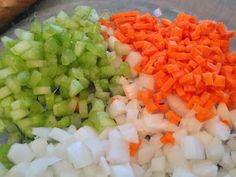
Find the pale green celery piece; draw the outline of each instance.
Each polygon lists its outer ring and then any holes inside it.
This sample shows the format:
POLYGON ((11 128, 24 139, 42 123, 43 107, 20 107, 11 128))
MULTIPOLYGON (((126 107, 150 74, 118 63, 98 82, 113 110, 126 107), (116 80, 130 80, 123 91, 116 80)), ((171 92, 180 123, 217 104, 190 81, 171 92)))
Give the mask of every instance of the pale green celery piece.
POLYGON ((19 42, 11 48, 11 52, 16 55, 21 55, 22 54, 31 48, 31 43, 28 41, 21 41, 19 42))
POLYGON ((91 68, 96 65, 97 60, 97 56, 92 53, 88 51, 85 52, 81 55, 77 61, 78 62, 80 66, 87 68, 91 68))
POLYGON ((16 29, 15 30, 15 35, 21 40, 34 40, 34 34, 28 31, 26 31, 18 28, 16 29))
POLYGON ((71 116, 65 116, 63 117, 62 118, 62 119, 58 121, 57 122, 57 127, 60 128, 64 128, 68 127, 71 123, 71 116))
POLYGON ((122 62, 119 68, 118 74, 125 76, 127 78, 131 78, 132 76, 132 74, 128 63, 126 62, 122 62))
POLYGON ((65 28, 72 29, 70 30, 75 30, 79 28, 79 24, 74 21, 75 20, 70 19, 66 19, 65 18, 64 23, 65 28))
POLYGON ((31 122, 33 127, 39 127, 44 126, 45 122, 46 122, 46 118, 44 114, 36 114, 29 117, 29 118, 31 122))
POLYGON ((61 58, 61 61, 63 65, 68 65, 76 60, 76 57, 74 53, 71 49, 67 49, 63 50, 61 58))
POLYGON ((84 51, 85 49, 85 43, 80 41, 77 41, 74 48, 74 52, 77 57, 80 57, 84 51))
POLYGON ((12 68, 8 67, 9 68, 0 69, 0 80, 3 79, 7 78, 8 76, 14 74, 15 72, 12 68))
POLYGON ((43 76, 37 85, 38 86, 48 86, 52 87, 53 85, 53 80, 49 77, 43 76))
POLYGON ((56 63, 51 63, 49 61, 47 65, 46 63, 46 66, 40 68, 40 71, 44 77, 48 77, 53 78, 56 76, 58 67, 56 63))
POLYGON ((47 118, 46 117, 46 121, 44 125, 46 127, 57 127, 57 121, 54 115, 53 114, 49 114, 47 118))
POLYGON ((81 118, 80 114, 74 114, 70 116, 71 124, 75 125, 78 129, 80 127, 82 122, 81 123, 81 118))
POLYGON ((59 102, 55 104, 54 103, 53 110, 54 115, 59 116, 64 116, 69 115, 73 113, 75 109, 77 104, 77 100, 76 99, 72 99, 70 100, 66 100, 59 102))
POLYGON ((0 100, 8 96, 12 93, 10 89, 6 86, 5 86, 1 88, 0 89, 0 100))
POLYGON ((123 55, 127 55, 129 52, 129 48, 125 45, 119 42, 120 41, 115 41, 114 45, 114 49, 117 54, 121 56, 123 55))
POLYGON ((90 112, 91 115, 93 112, 103 112, 105 108, 105 106, 102 100, 94 98, 92 101, 92 108, 90 112))
POLYGON ((98 132, 100 132, 106 128, 108 127, 115 126, 116 124, 114 120, 110 118, 108 114, 105 112, 94 112, 94 113, 90 115, 89 120, 91 120, 91 121, 98 132))
POLYGON ((29 26, 29 31, 38 35, 42 33, 42 23, 37 21, 32 22, 29 26))
POLYGON ((121 85, 117 84, 111 84, 110 83, 109 88, 112 93, 112 95, 124 95, 124 91, 121 85))
POLYGON ((109 65, 107 66, 100 67, 100 77, 103 78, 109 78, 115 75, 116 74, 116 70, 114 66, 109 65))
POLYGON ((81 82, 75 79, 72 79, 70 85, 69 93, 70 97, 73 97, 80 93, 81 90, 83 90, 83 87, 81 83, 79 83, 81 82))
POLYGON ((107 49, 106 46, 103 45, 98 43, 99 44, 95 44, 87 42, 85 46, 86 49, 95 55, 96 55, 102 58, 107 58, 106 49, 107 49))
POLYGON ((99 82, 102 89, 103 90, 105 91, 109 91, 109 83, 108 79, 101 79, 99 82))
POLYGON ((44 107, 42 106, 43 105, 38 102, 39 101, 34 101, 31 106, 30 109, 30 113, 34 114, 43 113, 44 111, 44 107))
POLYGON ((14 122, 21 119, 25 117, 29 114, 29 111, 26 109, 15 109, 17 110, 12 110, 10 114, 11 114, 11 117, 14 122))
POLYGON ((30 61, 26 61, 26 64, 28 68, 36 68, 43 67, 46 63, 46 61, 42 60, 28 60, 30 61))
POLYGON ((110 92, 96 91, 95 93, 95 97, 101 99, 103 102, 107 102, 110 96, 110 92))
POLYGON ((28 84, 30 79, 30 72, 28 71, 23 71, 17 74, 17 80, 19 81, 20 85, 24 86, 28 84))
POLYGON ((33 90, 33 94, 36 95, 45 95, 51 93, 51 87, 49 86, 37 86, 39 87, 34 87, 33 90))
POLYGON ((46 95, 45 100, 46 98, 46 104, 47 110, 52 110, 53 108, 53 107, 55 100, 55 96, 52 92, 51 94, 46 95))
POLYGON ((42 42, 34 41, 30 41, 31 47, 30 49, 24 52, 21 56, 23 59, 28 60, 42 60, 43 58, 43 44, 42 42))
POLYGON ((12 96, 9 96, 1 100, 0 105, 2 107, 7 107, 11 105, 14 100, 12 96))
POLYGON ((44 44, 44 52, 47 54, 59 54, 61 50, 61 49, 60 45, 59 45, 57 40, 53 37, 51 37, 47 39, 44 44))
POLYGON ((17 99, 19 100, 12 101, 11 104, 11 109, 13 110, 18 109, 22 109, 29 108, 31 106, 27 100, 25 99, 17 99))
POLYGON ((52 24, 50 24, 49 22, 47 23, 46 23, 43 25, 42 34, 43 39, 47 40, 48 39, 53 36, 57 34, 59 34, 63 32, 63 28, 55 24, 50 23, 52 24))
POLYGON ((82 118, 84 118, 88 116, 88 105, 87 100, 82 99, 84 100, 79 99, 79 112, 82 118))
POLYGON ((37 85, 40 81, 42 77, 42 76, 41 72, 40 72, 36 70, 34 70, 31 75, 29 83, 31 87, 33 87, 37 86, 37 85))
POLYGON ((31 132, 32 128, 32 123, 30 119, 29 118, 25 118, 25 119, 18 120, 16 123, 20 130, 28 137, 33 138, 32 131, 31 132))

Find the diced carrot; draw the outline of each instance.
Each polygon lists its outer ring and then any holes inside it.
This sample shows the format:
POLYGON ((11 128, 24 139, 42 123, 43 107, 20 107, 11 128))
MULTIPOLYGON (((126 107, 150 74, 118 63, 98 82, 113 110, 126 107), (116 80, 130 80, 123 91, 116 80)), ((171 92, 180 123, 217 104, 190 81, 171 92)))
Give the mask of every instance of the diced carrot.
POLYGON ((225 77, 221 75, 216 75, 214 82, 214 86, 217 87, 225 87, 225 77))
POLYGON ((160 104, 159 107, 159 111, 162 113, 166 113, 169 109, 167 105, 165 104, 160 104))
POLYGON ((166 132, 160 139, 161 143, 166 144, 174 144, 175 142, 175 140, 172 133, 170 132, 166 132))
POLYGON ((213 79, 212 73, 208 72, 202 74, 204 82, 205 82, 206 86, 212 86, 214 84, 213 79))
POLYGON ((163 84, 162 88, 161 86, 161 91, 163 92, 167 92, 172 86, 176 81, 177 80, 171 77, 163 84))
POLYGON ((166 117, 168 121, 176 125, 178 125, 180 123, 181 117, 179 115, 172 111, 167 111, 169 112, 165 113, 165 117, 166 117))
POLYGON ((127 43, 128 42, 128 38, 121 33, 120 31, 116 30, 114 33, 115 37, 121 41, 123 43, 127 43))
POLYGON ((180 97, 186 94, 181 86, 178 86, 176 89, 176 93, 177 93, 179 97, 180 95, 180 97))
POLYGON ((157 111, 159 107, 159 104, 155 103, 150 103, 145 105, 147 109, 147 111, 152 113, 157 111))
POLYGON ((189 74, 184 75, 179 79, 179 83, 182 84, 187 83, 193 81, 193 73, 189 73, 189 74))
POLYGON ((161 21, 163 26, 170 26, 172 23, 169 19, 163 18, 162 21, 161 21))
POLYGON ((205 91, 206 92, 203 92, 200 98, 202 104, 205 104, 207 102, 211 95, 209 92, 205 91))
POLYGON ((129 145, 129 152, 131 157, 132 157, 136 154, 142 143, 141 139, 140 138, 138 143, 133 143, 132 141, 129 145))

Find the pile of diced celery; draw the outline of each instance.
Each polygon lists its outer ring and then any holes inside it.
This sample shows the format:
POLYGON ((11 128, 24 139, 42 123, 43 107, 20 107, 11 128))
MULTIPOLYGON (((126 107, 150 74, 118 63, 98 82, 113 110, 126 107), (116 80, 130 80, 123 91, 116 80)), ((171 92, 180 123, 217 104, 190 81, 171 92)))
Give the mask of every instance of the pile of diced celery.
POLYGON ((106 127, 116 124, 105 111, 106 104, 110 96, 114 94, 122 94, 122 87, 118 84, 119 76, 123 74, 127 74, 129 70, 127 63, 122 63, 120 69, 116 69, 111 64, 113 57, 107 51, 107 43, 101 34, 100 27, 97 22, 98 16, 95 10, 89 7, 83 6, 78 6, 70 17, 63 11, 57 15, 43 22, 33 22, 29 27, 29 32, 21 29, 16 29, 15 33, 18 38, 14 40, 4 36, 2 40, 4 47, 0 57, 0 132, 6 128, 9 133, 8 143, 12 143, 21 140, 23 135, 26 137, 32 137, 31 131, 32 127, 55 127, 64 128, 72 124, 78 127, 82 125, 89 125, 100 131, 106 127))

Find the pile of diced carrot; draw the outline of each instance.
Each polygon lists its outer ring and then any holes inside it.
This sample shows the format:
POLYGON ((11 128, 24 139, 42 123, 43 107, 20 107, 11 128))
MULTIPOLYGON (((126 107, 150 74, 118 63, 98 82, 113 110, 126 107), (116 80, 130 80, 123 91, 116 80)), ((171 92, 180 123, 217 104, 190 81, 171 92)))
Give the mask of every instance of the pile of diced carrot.
POLYGON ((226 103, 229 107, 233 104, 236 108, 236 52, 230 52, 230 39, 235 36, 235 31, 228 31, 223 23, 210 20, 197 20, 195 16, 188 15, 180 12, 173 22, 167 19, 163 19, 159 22, 158 18, 147 13, 142 15, 136 11, 131 11, 127 12, 123 12, 111 15, 110 22, 103 23, 110 26, 113 25, 115 37, 124 43, 128 44, 141 53, 142 57, 142 61, 134 68, 138 73, 142 72, 148 74, 153 75, 154 79, 155 90, 140 90, 138 93, 138 99, 144 102, 149 112, 154 112, 158 110, 165 113, 173 123, 179 123, 179 117, 172 112, 169 111, 167 105, 163 105, 163 101, 168 94, 172 93, 176 94, 186 102, 189 108, 193 108, 197 112, 196 116, 199 121, 204 121, 210 119, 215 115, 211 112, 211 108, 220 102, 226 103))

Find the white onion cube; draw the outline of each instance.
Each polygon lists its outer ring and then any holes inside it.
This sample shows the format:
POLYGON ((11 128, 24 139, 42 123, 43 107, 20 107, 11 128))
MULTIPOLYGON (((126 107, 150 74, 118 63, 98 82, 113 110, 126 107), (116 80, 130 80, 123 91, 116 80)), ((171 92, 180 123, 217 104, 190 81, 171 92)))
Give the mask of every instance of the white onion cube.
POLYGON ((137 131, 133 124, 129 123, 128 123, 118 126, 118 129, 120 130, 123 140, 124 138, 127 142, 138 143, 139 141, 139 140, 138 136, 137 131))
POLYGON ((128 164, 124 164, 126 165, 117 165, 111 166, 111 177, 135 177, 132 169, 130 165, 128 164))

